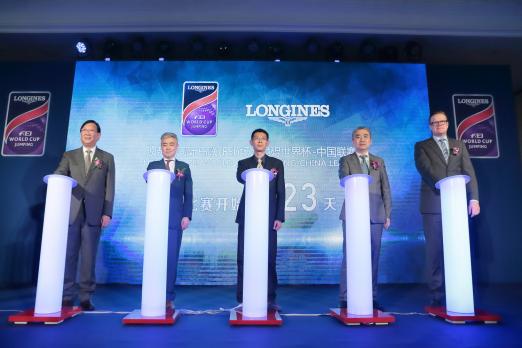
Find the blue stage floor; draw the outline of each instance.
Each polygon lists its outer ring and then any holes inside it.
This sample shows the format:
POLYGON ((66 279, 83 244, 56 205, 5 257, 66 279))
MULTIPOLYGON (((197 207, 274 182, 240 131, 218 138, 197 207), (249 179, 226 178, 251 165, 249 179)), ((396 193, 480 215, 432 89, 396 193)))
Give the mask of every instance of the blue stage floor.
MULTIPOLYGON (((381 285, 380 301, 387 311, 396 313, 396 323, 386 326, 345 326, 326 314, 329 308, 337 306, 337 286, 283 286, 278 289, 278 302, 282 307, 283 323, 282 327, 231 327, 228 323, 229 313, 225 311, 214 314, 183 314, 174 326, 125 326, 120 322, 125 313, 140 307, 141 286, 105 285, 98 288, 93 301, 99 311, 92 313, 82 314, 59 325, 30 324, 26 325, 14 325, 7 322, 7 317, 17 311, 34 306, 34 288, 6 289, 0 290, 0 347, 167 347, 378 347, 501 347, 522 347, 522 285, 500 285, 481 287, 476 297, 477 307, 499 314, 504 318, 499 325, 472 324, 464 325, 453 325, 423 314, 423 307, 428 302, 427 291, 423 285, 381 285)), ((180 286, 176 303, 177 309, 194 311, 228 309, 235 306, 234 287, 180 286)))

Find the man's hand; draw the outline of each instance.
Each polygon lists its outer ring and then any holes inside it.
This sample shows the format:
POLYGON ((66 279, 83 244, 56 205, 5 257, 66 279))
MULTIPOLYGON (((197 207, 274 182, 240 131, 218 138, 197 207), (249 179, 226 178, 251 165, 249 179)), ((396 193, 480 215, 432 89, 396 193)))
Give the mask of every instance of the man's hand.
POLYGON ((470 216, 472 217, 476 216, 480 214, 480 206, 478 201, 476 200, 470 200, 468 210, 470 216))
POLYGON ((187 217, 183 217, 181 221, 181 226, 182 230, 184 230, 188 228, 190 223, 190 219, 187 217))
POLYGON ((386 220, 384 224, 384 229, 386 229, 386 230, 390 227, 391 223, 391 222, 390 218, 386 218, 386 220))
POLYGON ((101 222, 101 227, 103 228, 107 227, 110 223, 111 221, 111 217, 110 217, 106 215, 102 215, 101 222))
POLYGON ((275 220, 274 222, 273 229, 277 231, 282 227, 282 222, 278 220, 275 220))

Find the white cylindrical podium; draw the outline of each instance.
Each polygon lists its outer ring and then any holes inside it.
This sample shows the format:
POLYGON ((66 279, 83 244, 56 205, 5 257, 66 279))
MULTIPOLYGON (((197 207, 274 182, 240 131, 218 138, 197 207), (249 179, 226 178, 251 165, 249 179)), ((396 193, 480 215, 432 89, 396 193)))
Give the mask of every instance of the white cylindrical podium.
POLYGON ((446 309, 448 314, 468 315, 472 316, 475 314, 471 268, 471 263, 467 207, 466 184, 471 179, 466 175, 455 175, 443 179, 437 182, 435 186, 440 189, 443 235, 444 266, 446 299, 446 309))
POLYGON ((245 182, 245 215, 244 248, 243 289, 243 309, 242 311, 244 318, 254 318, 265 317, 267 313, 268 257, 268 246, 269 238, 268 234, 269 206, 269 183, 274 177, 273 173, 268 170, 260 168, 252 168, 244 171, 241 176, 245 182))
POLYGON ((344 187, 345 199, 345 211, 346 233, 345 239, 347 283, 347 303, 348 313, 352 315, 373 316, 372 283, 371 246, 370 223, 369 184, 371 180, 371 176, 364 174, 352 174, 341 179, 341 186, 344 187))
POLYGON ((170 200, 170 185, 175 175, 165 169, 153 169, 146 172, 144 176, 147 186, 144 252, 142 289, 141 315, 145 317, 154 317, 166 315, 166 285, 167 263, 168 239, 169 208, 170 200))
POLYGON ((55 174, 45 176, 43 180, 48 184, 47 188, 41 248, 39 268, 35 307, 34 311, 35 315, 40 315, 61 312, 66 251, 68 231, 72 188, 76 186, 77 182, 71 177, 55 174))

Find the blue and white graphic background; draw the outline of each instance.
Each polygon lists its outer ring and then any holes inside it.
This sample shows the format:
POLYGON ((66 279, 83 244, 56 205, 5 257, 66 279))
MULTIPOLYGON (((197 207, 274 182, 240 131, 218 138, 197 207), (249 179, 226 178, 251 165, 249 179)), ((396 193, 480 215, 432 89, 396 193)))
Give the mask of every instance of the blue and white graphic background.
POLYGON ((286 221, 278 236, 278 277, 281 284, 338 283, 342 251, 342 232, 338 216, 344 194, 338 183, 338 159, 351 151, 351 131, 359 125, 371 126, 373 142, 371 152, 385 158, 392 189, 393 207, 391 229, 384 233, 380 267, 380 282, 413 282, 422 280, 423 258, 422 226, 418 209, 419 178, 413 162, 413 143, 429 135, 425 116, 429 113, 425 66, 404 64, 355 64, 276 62, 79 62, 76 69, 67 145, 67 150, 80 146, 79 127, 84 120, 93 118, 102 125, 102 137, 97 146, 114 154, 116 162, 116 193, 113 223, 103 232, 97 263, 98 282, 141 283, 146 187, 142 175, 149 161, 161 159, 159 136, 167 130, 181 134, 182 88, 185 81, 215 81, 219 83, 217 137, 181 137, 177 158, 190 164, 194 183, 194 210, 192 224, 183 237, 178 278, 180 284, 235 284, 237 227, 234 221, 242 186, 235 179, 237 161, 253 154, 248 141, 252 130, 261 127, 270 132, 269 154, 284 160, 287 186, 287 204, 286 221), (330 104, 330 117, 314 117, 287 127, 264 117, 246 117, 246 104, 330 104))

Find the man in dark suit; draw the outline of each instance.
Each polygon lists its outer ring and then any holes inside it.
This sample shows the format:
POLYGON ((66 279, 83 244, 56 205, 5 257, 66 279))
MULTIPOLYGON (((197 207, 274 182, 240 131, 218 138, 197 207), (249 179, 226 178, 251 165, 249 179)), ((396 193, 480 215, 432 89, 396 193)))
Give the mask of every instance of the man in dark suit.
POLYGON ((72 177, 79 183, 72 191, 64 280, 63 299, 63 306, 73 306, 77 293, 76 279, 79 257, 80 261, 79 270, 78 295, 82 309, 88 311, 94 310, 91 298, 96 286, 95 269, 96 255, 102 228, 107 227, 111 221, 113 209, 115 186, 115 165, 113 155, 100 149, 96 145, 101 136, 101 128, 95 120, 87 120, 82 124, 80 131, 82 147, 75 150, 65 152, 55 173, 72 177))
POLYGON ((442 111, 437 111, 430 115, 429 121, 432 137, 416 143, 414 156, 416 167, 422 178, 420 204, 420 211, 422 215, 424 232, 426 241, 426 258, 428 274, 428 283, 431 294, 431 306, 442 306, 444 294, 443 283, 443 248, 440 191, 435 188, 435 183, 446 177, 464 174, 470 176, 470 182, 466 185, 469 198, 469 213, 471 217, 478 215, 481 211, 478 199, 478 186, 473 166, 465 145, 462 141, 447 137, 448 123, 448 116, 442 111))
MULTIPOLYGON (((358 127, 352 133, 352 143, 356 151, 349 155, 342 157, 339 162, 339 178, 341 179, 348 175, 357 174, 367 174, 371 176, 371 181, 369 189, 371 248, 372 272, 373 306, 376 309, 382 309, 377 301, 377 290, 378 268, 381 244, 381 239, 383 228, 388 229, 391 223, 390 217, 391 211, 391 194, 389 182, 384 161, 383 159, 368 152, 371 144, 371 133, 369 128, 365 127, 358 127)), ((345 203, 343 202, 340 217, 342 221, 343 235, 343 256, 340 279, 340 306, 345 309, 347 305, 346 260, 345 240, 346 236, 345 203)))
MULTIPOLYGON (((284 169, 283 162, 277 158, 266 156, 266 149, 269 144, 269 135, 267 131, 263 129, 257 129, 252 132, 250 143, 254 151, 254 155, 248 158, 239 161, 236 174, 237 180, 244 185, 245 181, 241 177, 242 172, 248 169, 255 168, 264 168, 273 172, 274 177, 269 184, 269 228, 268 233, 269 237, 268 266, 268 304, 269 308, 278 310, 278 307, 275 302, 277 282, 276 265, 277 243, 277 232, 281 227, 285 217, 285 192, 284 169)), ((243 191, 236 218, 236 223, 238 223, 238 236, 237 259, 238 270, 237 277, 237 301, 242 304, 243 298, 243 271, 244 237, 245 201, 245 188, 243 191)))
POLYGON ((190 169, 187 163, 175 159, 176 152, 178 147, 178 140, 176 134, 167 132, 161 136, 161 147, 163 158, 162 160, 150 162, 146 170, 157 169, 166 169, 175 174, 175 177, 171 184, 170 193, 168 240, 167 281, 166 310, 174 310, 175 289, 174 291, 177 274, 177 268, 183 231, 188 228, 192 218, 193 202, 193 184, 190 169))

